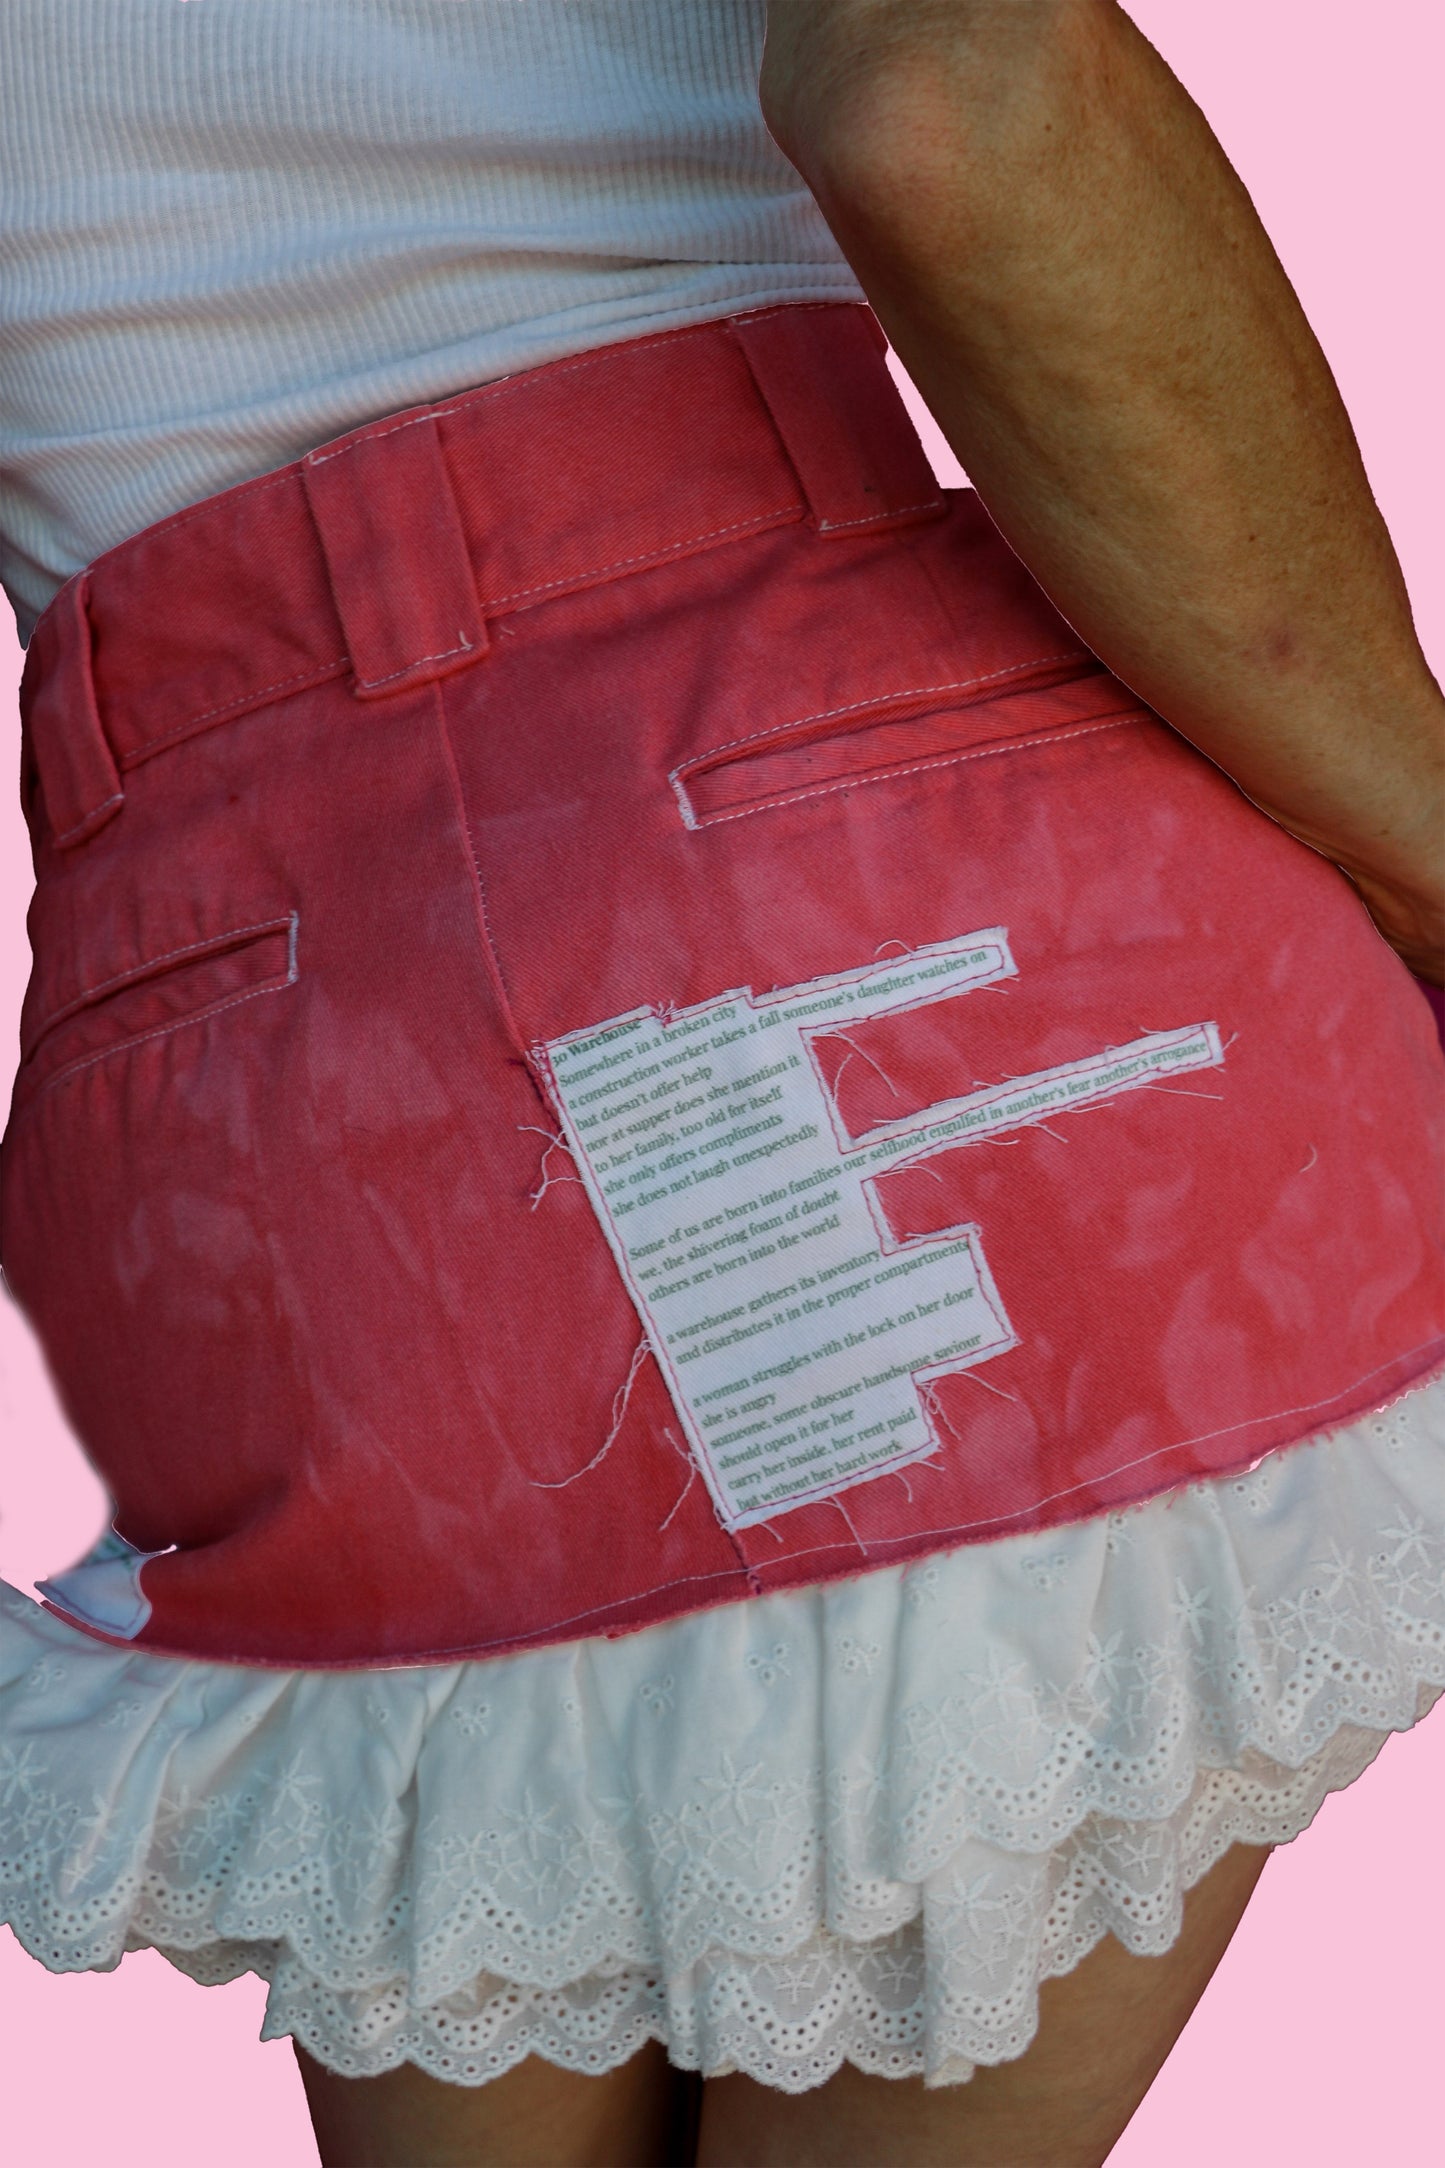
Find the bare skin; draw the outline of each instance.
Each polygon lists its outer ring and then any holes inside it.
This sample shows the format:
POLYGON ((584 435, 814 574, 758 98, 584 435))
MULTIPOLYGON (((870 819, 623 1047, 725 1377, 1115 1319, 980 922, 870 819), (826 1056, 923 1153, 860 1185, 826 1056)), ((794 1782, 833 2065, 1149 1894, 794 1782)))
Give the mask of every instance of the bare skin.
POLYGON ((790 2096, 736 2073, 703 2083, 699 2130, 689 2112, 694 2079, 669 2067, 655 2042, 611 2074, 592 2078, 558 2070, 534 2057, 477 2089, 445 2084, 407 2066, 372 2080, 339 2079, 297 2049, 324 2168, 943 2168, 1101 2168, 1171 2050, 1227 1947, 1271 1849, 1237 1844, 1186 1895, 1181 1935, 1163 1956, 1133 1956, 1110 1934, 1072 1972, 1042 1983, 1039 2032, 1021 2058, 985 2068, 964 2084, 926 2090, 920 2081, 867 2076, 846 2064, 823 2086, 790 2096))
POLYGON ((407 2065, 375 2078, 345 2079, 328 2072, 298 2046, 296 2050, 323 2168, 678 2168, 692 2156, 696 2079, 670 2068, 660 2044, 652 2041, 620 2068, 599 2077, 567 2072, 533 2056, 479 2088, 448 2084, 407 2065))
POLYGON ((1416 638, 1404 581, 1330 369, 1241 181, 1185 88, 1114 0, 770 0, 759 93, 769 129, 810 186, 893 346, 996 523, 1062 612, 1100 657, 1272 817, 1349 874, 1385 937, 1422 977, 1445 982, 1445 702, 1416 638))
POLYGON ((738 2074, 705 2084, 697 2168, 1101 2168, 1173 2047, 1235 1931, 1272 1848, 1236 1844, 1186 1896, 1181 1936, 1163 1956, 1135 1956, 1108 1934, 1072 1972, 1041 1984, 1039 2033, 1015 2061, 983 2067, 964 2085, 925 2089, 921 2081, 867 2077, 846 2064, 825 2085, 800 2095, 779 2095, 738 2074))

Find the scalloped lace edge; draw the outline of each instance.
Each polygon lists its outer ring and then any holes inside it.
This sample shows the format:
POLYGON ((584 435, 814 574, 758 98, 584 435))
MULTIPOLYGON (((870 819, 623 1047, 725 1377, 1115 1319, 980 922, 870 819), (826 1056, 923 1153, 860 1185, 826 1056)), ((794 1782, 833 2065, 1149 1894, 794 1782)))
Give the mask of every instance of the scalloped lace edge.
POLYGON ((1445 1691, 1445 1379, 1332 1433, 1267 1457, 1240 1477, 1195 1484, 1104 1517, 684 1619, 631 1636, 467 1664, 359 1674, 281 1674, 147 1656, 89 1640, 11 1591, 0 1596, 0 1916, 51 1970, 99 1969, 144 1946, 206 1983, 255 1972, 270 1983, 264 2038, 291 2032, 331 2069, 362 2076, 409 2062, 450 2082, 481 2083, 531 2054, 576 2071, 613 2068, 653 2036, 678 2065, 801 2091, 840 2065, 945 2084, 1022 2053, 1036 2030, 1040 1980, 1071 1969, 1110 1931, 1137 1952, 1163 1952, 1178 1935, 1184 1893, 1233 1842, 1285 1843, 1445 1691))

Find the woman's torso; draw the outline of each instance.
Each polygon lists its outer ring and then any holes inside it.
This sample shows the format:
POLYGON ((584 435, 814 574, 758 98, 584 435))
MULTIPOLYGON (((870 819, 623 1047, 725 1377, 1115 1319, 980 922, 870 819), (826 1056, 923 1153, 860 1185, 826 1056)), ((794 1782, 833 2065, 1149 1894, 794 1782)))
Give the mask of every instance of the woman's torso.
POLYGON ((234 0, 9 0, 0 23, 0 573, 23 639, 64 579, 111 546, 179 508, 284 463, 355 424, 592 346, 783 300, 861 300, 862 291, 800 178, 767 134, 756 99, 765 0, 234 0))

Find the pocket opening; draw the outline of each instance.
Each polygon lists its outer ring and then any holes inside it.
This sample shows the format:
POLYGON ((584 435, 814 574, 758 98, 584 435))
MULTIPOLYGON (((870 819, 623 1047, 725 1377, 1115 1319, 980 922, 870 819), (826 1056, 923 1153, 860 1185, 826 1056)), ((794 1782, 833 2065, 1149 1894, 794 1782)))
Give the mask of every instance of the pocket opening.
POLYGON ((17 1096, 43 1087, 105 1055, 203 1018, 237 1000, 289 984, 297 977, 298 913, 293 913, 230 930, 155 956, 95 984, 49 1014, 24 1046, 16 1082, 17 1096))
POLYGON ((838 789, 879 781, 970 754, 1046 741, 1074 725, 1151 712, 1100 662, 1081 671, 1077 658, 1069 658, 1001 691, 991 687, 940 702, 937 687, 912 689, 858 707, 847 714, 805 718, 682 762, 671 778, 685 824, 691 829, 838 789))

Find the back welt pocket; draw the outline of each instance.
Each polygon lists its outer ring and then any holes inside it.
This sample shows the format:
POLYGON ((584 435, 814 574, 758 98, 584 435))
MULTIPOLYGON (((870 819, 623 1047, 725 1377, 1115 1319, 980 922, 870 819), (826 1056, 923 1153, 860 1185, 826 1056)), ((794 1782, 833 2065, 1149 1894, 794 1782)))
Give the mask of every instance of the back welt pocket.
POLYGON ((1050 673, 1031 665, 1027 684, 1014 673, 972 685, 919 687, 804 718, 730 742, 680 764, 670 778, 686 825, 692 829, 799 800, 949 765, 954 761, 1046 741, 1111 719, 1130 720, 1149 714, 1135 695, 1100 663, 1081 668, 1078 656, 1059 659, 1050 673))
POLYGON ((82 991, 44 1020, 23 1052, 16 1092, 26 1094, 55 1084, 95 1061, 210 1016, 241 1001, 290 984, 297 976, 297 913, 227 931, 155 956, 82 991))

